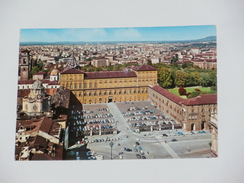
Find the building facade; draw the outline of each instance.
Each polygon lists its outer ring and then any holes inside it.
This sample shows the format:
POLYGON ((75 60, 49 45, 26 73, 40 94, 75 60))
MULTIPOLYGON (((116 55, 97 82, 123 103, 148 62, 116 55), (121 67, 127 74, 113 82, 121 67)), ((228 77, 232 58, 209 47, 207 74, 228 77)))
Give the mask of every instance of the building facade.
POLYGON ((148 100, 148 85, 157 85, 157 69, 153 67, 146 65, 141 66, 133 68, 133 71, 122 71, 88 72, 84 72, 80 70, 74 69, 70 69, 65 71, 60 74, 60 85, 67 88, 71 90, 81 103, 85 104, 96 103, 118 102, 131 101, 137 101, 148 100))
POLYGON ((218 155, 218 119, 217 110, 213 110, 212 109, 209 123, 210 127, 209 126, 211 133, 212 131, 212 139, 211 150, 212 156, 217 157, 218 155))
POLYGON ((184 99, 174 94, 159 86, 151 86, 148 90, 148 97, 152 104, 158 108, 163 111, 169 116, 175 120, 182 124, 183 129, 190 131, 205 130, 209 130, 209 124, 211 113, 211 111, 217 111, 217 94, 201 95, 194 98, 188 99, 184 99))

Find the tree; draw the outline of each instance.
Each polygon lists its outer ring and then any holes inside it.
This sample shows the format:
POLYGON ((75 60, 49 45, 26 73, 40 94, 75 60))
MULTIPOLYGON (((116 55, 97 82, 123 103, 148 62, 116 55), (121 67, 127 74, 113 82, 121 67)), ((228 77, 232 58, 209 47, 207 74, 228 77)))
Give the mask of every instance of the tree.
POLYGON ((177 72, 176 70, 176 85, 179 86, 185 86, 189 85, 190 81, 189 79, 190 79, 189 75, 186 73, 182 71, 178 70, 177 72))
POLYGON ((201 93, 201 91, 194 91, 189 94, 191 95, 188 95, 188 98, 193 98, 199 96, 201 93))
POLYGON ((38 66, 34 66, 31 71, 30 73, 31 79, 33 75, 33 74, 38 73, 40 70, 38 66))
POLYGON ((193 80, 193 85, 198 86, 199 85, 200 73, 198 72, 193 72, 190 74, 193 80))
POLYGON ((163 67, 159 70, 158 75, 158 81, 161 87, 162 86, 164 88, 168 88, 172 87, 173 83, 173 81, 171 73, 169 69, 164 67, 163 67))
POLYGON ((199 82, 201 86, 209 86, 210 82, 210 78, 208 73, 201 73, 200 75, 199 82))
POLYGON ((214 70, 210 72, 209 75, 210 84, 213 86, 216 86, 217 84, 217 74, 215 70, 214 70))

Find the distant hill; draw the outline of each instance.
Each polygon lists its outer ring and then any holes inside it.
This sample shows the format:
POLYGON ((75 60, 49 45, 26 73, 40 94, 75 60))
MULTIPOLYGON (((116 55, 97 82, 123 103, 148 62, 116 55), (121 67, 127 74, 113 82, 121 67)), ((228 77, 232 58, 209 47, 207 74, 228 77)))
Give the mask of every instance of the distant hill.
POLYGON ((198 39, 195 41, 203 42, 216 41, 216 39, 217 41, 216 36, 210 36, 205 38, 199 39, 198 39))
POLYGON ((21 47, 22 46, 31 45, 76 45, 93 44, 106 44, 123 43, 140 43, 138 42, 145 43, 177 43, 181 43, 198 42, 207 42, 216 41, 216 36, 210 36, 208 37, 194 40, 190 40, 170 41, 110 41, 92 42, 84 42, 86 41, 72 42, 67 41, 59 42, 20 42, 21 47))

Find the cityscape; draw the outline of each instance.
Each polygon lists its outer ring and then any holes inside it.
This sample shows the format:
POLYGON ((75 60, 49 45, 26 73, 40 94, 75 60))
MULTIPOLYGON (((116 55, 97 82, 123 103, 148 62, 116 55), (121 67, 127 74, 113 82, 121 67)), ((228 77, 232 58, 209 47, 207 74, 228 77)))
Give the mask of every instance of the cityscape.
POLYGON ((218 121, 217 88, 217 43, 215 26, 178 26, 172 27, 107 28, 59 29, 20 29, 19 64, 16 116, 15 160, 20 161, 51 160, 130 160, 186 158, 218 158, 218 121))

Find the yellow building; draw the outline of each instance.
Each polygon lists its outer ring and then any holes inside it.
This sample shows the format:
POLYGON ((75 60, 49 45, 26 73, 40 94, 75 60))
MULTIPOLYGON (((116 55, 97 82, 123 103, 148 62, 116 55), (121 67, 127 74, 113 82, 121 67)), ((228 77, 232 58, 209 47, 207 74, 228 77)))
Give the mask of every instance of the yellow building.
POLYGON ((60 85, 67 88, 71 90, 81 103, 85 104, 96 103, 118 102, 131 101, 139 101, 148 100, 148 85, 157 85, 157 69, 148 65, 144 65, 139 67, 135 67, 130 71, 127 70, 123 71, 112 71, 90 72, 84 72, 80 70, 75 69, 71 69, 63 71, 60 75, 60 85))

